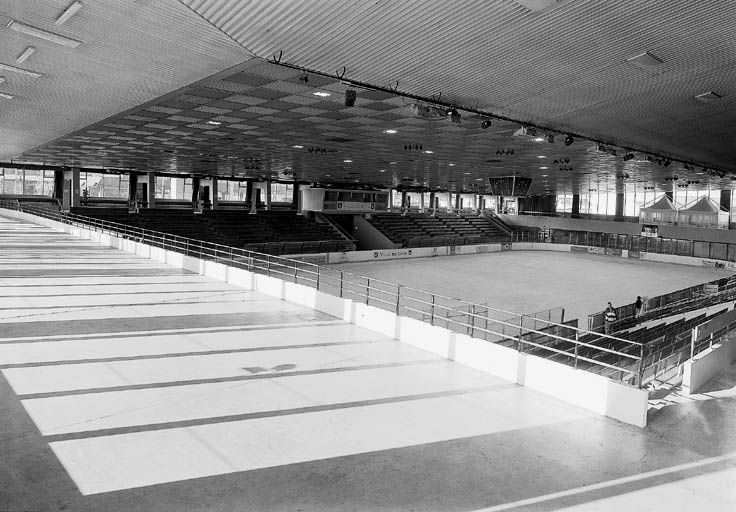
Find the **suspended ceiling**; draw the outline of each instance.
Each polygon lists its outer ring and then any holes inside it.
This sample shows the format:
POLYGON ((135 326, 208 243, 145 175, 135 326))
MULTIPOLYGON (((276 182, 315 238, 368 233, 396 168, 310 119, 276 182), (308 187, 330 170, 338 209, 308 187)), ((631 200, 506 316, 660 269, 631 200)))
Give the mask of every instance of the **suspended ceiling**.
POLYGON ((736 6, 731 0, 622 0, 366 1, 107 0, 88 2, 62 26, 53 21, 71 2, 11 0, 0 5, 0 62, 43 73, 38 79, 0 69, 0 92, 15 96, 0 102, 0 161, 244 177, 270 177, 317 182, 411 186, 482 191, 488 177, 514 174, 533 177, 532 194, 622 190, 624 186, 649 187, 732 188, 731 171, 736 171, 736 37, 736 6), (442 116, 418 117, 411 107, 418 102, 399 93, 459 106, 460 124, 442 116), (11 19, 82 41, 78 48, 68 48, 4 27, 11 19), (349 80, 397 91, 393 94, 358 87, 355 107, 344 106, 349 80), (541 141, 517 134, 522 124, 536 124, 541 141), (639 66, 627 60, 648 51, 655 66, 639 66), (37 51, 20 66, 14 60, 31 44, 37 51), (281 62, 323 73, 307 73, 268 62, 280 56, 281 62), (695 96, 713 91, 715 101, 701 102, 695 96), (572 146, 562 144, 567 133, 576 134, 572 146), (487 117, 493 121, 490 129, 479 126, 487 117), (604 143, 607 153, 591 140, 604 143))

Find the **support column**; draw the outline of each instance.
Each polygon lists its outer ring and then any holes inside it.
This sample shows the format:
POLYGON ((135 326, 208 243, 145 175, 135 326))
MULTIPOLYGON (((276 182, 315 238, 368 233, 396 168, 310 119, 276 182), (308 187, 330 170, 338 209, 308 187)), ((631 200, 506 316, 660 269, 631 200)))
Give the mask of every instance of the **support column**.
POLYGON ((420 212, 424 213, 425 211, 425 202, 424 191, 420 192, 420 212))
POLYGON ((59 201, 63 200, 64 173, 63 171, 59 170, 54 170, 54 187, 53 198, 59 200, 59 201))
POLYGON ((401 211, 404 212, 407 210, 407 202, 408 196, 406 191, 402 191, 401 194, 401 211))
POLYGON ((301 211, 300 204, 300 190, 299 183, 295 181, 293 184, 292 204, 292 208, 297 211, 301 211))
POLYGON ((246 194, 245 199, 246 207, 251 207, 253 204, 253 182, 251 181, 246 181, 246 194))
POLYGON ((135 200, 137 187, 137 173, 130 171, 129 176, 128 197, 129 205, 132 205, 132 202, 135 200))
POLYGON ((265 184, 265 209, 268 211, 272 210, 271 209, 271 181, 266 179, 265 184))
POLYGON ((731 212, 731 196, 732 190, 720 190, 720 199, 719 203, 720 207, 726 211, 731 212))
POLYGON ((616 196, 615 215, 614 220, 624 220, 624 193, 617 193, 616 196))
POLYGON ((430 192, 429 201, 430 201, 431 215, 434 216, 436 215, 436 196, 435 192, 430 192))
POLYGON ((212 185, 211 186, 211 207, 214 211, 218 206, 218 177, 213 176, 211 180, 212 185))
POLYGON ((459 212, 462 208, 462 202, 461 195, 460 193, 456 193, 455 198, 455 208, 456 212, 459 212))
POLYGON ((191 199, 192 203, 192 209, 197 210, 200 204, 199 200, 200 186, 200 177, 192 177, 192 195, 191 199))
MULTIPOLYGON (((571 213, 573 218, 579 218, 580 212, 580 195, 578 194, 573 194, 572 203, 572 209, 571 213)), ((550 203, 551 205, 551 200, 550 203)))
POLYGON ((64 179, 69 182, 69 192, 68 203, 70 207, 76 207, 80 206, 80 196, 81 192, 80 187, 80 173, 78 168, 73 168, 68 171, 64 171, 64 179))
POLYGON ((147 200, 148 208, 155 208, 156 199, 155 195, 156 183, 156 177, 155 172, 148 172, 147 175, 148 181, 147 196, 147 200))

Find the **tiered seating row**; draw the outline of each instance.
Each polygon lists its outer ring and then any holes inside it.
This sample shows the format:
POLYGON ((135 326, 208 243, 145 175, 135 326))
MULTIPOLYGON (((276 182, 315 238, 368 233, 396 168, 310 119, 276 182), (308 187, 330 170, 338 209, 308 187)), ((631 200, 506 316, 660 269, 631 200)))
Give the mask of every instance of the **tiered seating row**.
POLYGON ((117 223, 171 234, 218 244, 274 254, 294 254, 306 252, 348 251, 354 249, 353 242, 346 239, 329 225, 316 223, 298 215, 293 211, 276 211, 260 212, 256 215, 251 215, 246 211, 224 210, 214 210, 206 211, 202 214, 195 214, 189 210, 173 209, 158 209, 142 210, 137 214, 131 214, 122 209, 104 208, 75 208, 73 213, 117 223))
POLYGON ((461 245, 482 243, 503 239, 507 236, 500 228, 487 218, 462 215, 440 214, 433 216, 428 214, 412 213, 407 215, 387 213, 373 215, 369 222, 393 242, 399 243, 404 247, 416 247, 450 245, 461 245))

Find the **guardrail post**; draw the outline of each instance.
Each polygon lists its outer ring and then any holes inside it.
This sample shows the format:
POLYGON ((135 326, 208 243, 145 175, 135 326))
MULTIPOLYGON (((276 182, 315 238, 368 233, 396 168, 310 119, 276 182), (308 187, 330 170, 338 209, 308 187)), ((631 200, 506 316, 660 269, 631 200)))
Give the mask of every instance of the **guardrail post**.
POLYGON ((321 267, 318 266, 317 269, 316 281, 315 286, 316 289, 319 290, 320 280, 321 267))
POLYGON ((294 266, 294 283, 296 284, 298 280, 298 265, 295 261, 294 266))
POLYGON ((340 292, 339 297, 342 298, 343 298, 344 277, 344 272, 342 271, 340 271, 340 292))
POLYGON ((401 285, 397 285, 396 301, 396 305, 395 312, 397 316, 399 315, 400 307, 401 287, 401 285))
POLYGON ((517 348, 518 352, 522 353, 522 342, 523 322, 523 315, 518 318, 520 319, 519 332, 518 331, 517 348))
POLYGON ((435 296, 433 293, 431 296, 431 300, 430 321, 430 325, 434 325, 435 311, 435 296))
POLYGON ((574 356, 574 369, 577 369, 578 365, 579 343, 579 331, 576 331, 575 334, 574 356))
POLYGON ((471 337, 473 336, 474 328, 475 315, 476 311, 475 309, 475 305, 474 304, 470 306, 470 333, 469 333, 471 337))
POLYGON ((638 372, 638 386, 639 388, 643 387, 644 360, 644 346, 643 343, 640 347, 640 356, 638 372))
POLYGON ((370 278, 367 278, 366 291, 366 305, 370 304, 369 303, 370 291, 370 278))

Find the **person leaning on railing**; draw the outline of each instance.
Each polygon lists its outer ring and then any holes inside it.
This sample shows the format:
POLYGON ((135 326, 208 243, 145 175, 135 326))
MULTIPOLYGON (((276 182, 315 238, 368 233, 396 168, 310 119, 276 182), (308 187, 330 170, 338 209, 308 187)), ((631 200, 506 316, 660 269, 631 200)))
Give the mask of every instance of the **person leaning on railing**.
POLYGON ((612 329, 612 325, 616 322, 617 318, 616 312, 611 302, 608 302, 607 308, 604 313, 604 331, 606 335, 610 334, 612 329))

